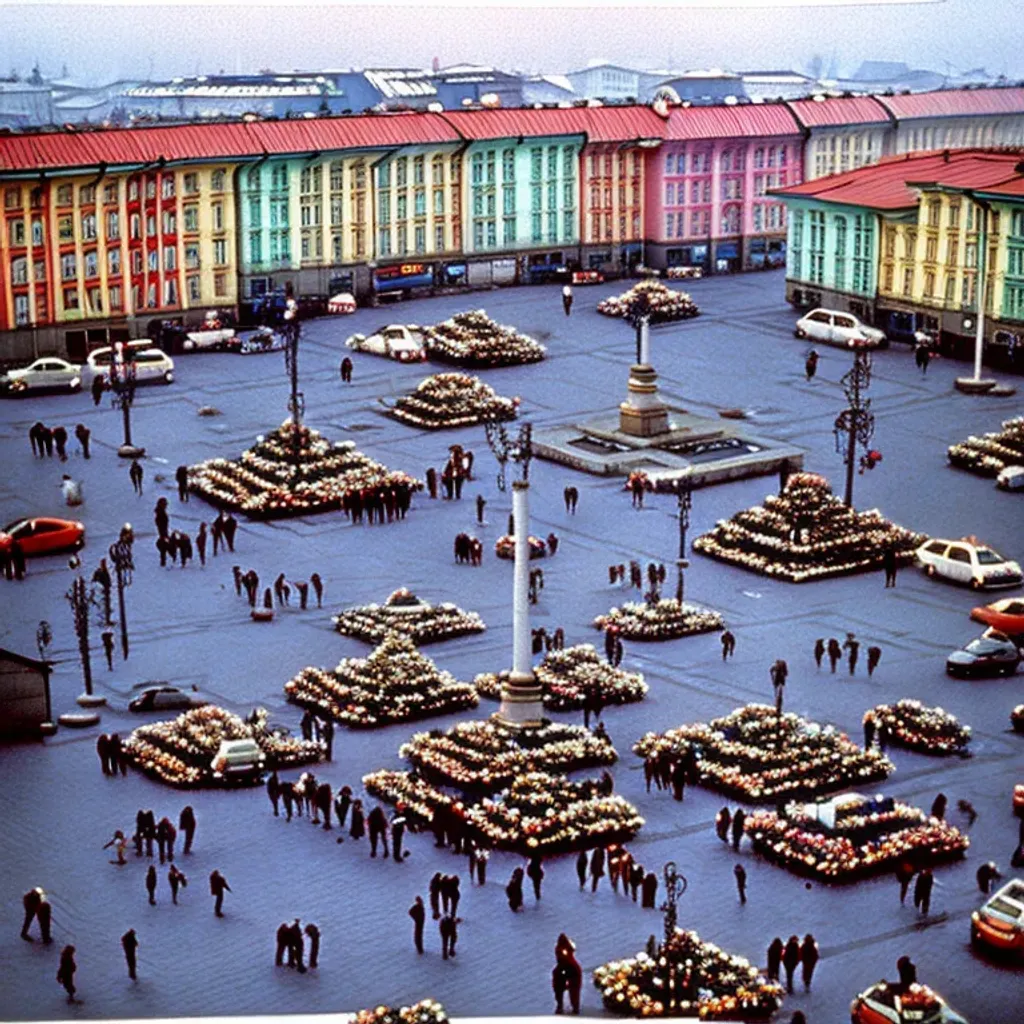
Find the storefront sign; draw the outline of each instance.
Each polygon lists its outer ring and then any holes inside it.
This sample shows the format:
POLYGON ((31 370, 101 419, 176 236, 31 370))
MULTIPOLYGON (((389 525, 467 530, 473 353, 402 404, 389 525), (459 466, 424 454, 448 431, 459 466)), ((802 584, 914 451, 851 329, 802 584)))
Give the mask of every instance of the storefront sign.
POLYGON ((433 266, 425 263, 407 263, 378 268, 373 273, 373 286, 375 291, 397 290, 418 287, 430 286, 434 284, 433 266))

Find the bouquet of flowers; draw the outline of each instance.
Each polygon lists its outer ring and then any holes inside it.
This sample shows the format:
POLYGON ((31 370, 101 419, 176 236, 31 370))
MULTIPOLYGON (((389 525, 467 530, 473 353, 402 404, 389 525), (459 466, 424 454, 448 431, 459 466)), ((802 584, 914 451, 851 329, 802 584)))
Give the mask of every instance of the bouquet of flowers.
POLYGON ((546 351, 543 345, 513 328, 497 324, 487 316, 484 309, 456 314, 451 318, 425 330, 426 347, 431 358, 444 362, 472 368, 488 368, 526 364, 544 360, 546 351))
POLYGON ((720 719, 678 727, 661 734, 649 732, 634 745, 633 751, 642 757, 663 755, 677 760, 693 750, 701 783, 747 802, 777 802, 780 797, 809 797, 887 778, 895 766, 877 750, 864 751, 832 726, 822 726, 791 713, 777 715, 773 707, 755 704, 742 707, 720 719))
POLYGON ((971 739, 970 727, 962 726, 954 716, 939 707, 928 707, 916 700, 903 699, 892 705, 882 704, 870 709, 865 716, 865 721, 873 721, 878 728, 885 728, 891 741, 917 752, 934 755, 966 754, 966 749, 971 739))
POLYGON ((395 418, 410 425, 426 429, 441 429, 472 426, 488 420, 511 420, 516 418, 520 398, 510 399, 497 395, 493 389, 478 378, 461 373, 443 373, 433 375, 421 381, 414 392, 398 399, 391 411, 395 418))
POLYGON ((623 638, 642 641, 661 641, 723 629, 725 623, 718 612, 687 603, 682 604, 674 598, 663 598, 654 603, 626 602, 621 608, 613 607, 607 614, 595 618, 593 624, 598 629, 605 630, 614 627, 623 638))
MULTIPOLYGON (((500 558, 508 560, 514 560, 515 554, 515 535, 503 535, 495 541, 495 553, 500 558)), ((543 539, 530 535, 528 540, 530 559, 546 557, 547 552, 547 545, 543 539)))
POLYGON ((438 1002, 431 999, 424 999, 411 1006, 396 1008, 382 1005, 372 1009, 361 1010, 350 1018, 350 1024, 448 1024, 448 1016, 442 1005, 438 1002))
POLYGON ((414 595, 405 587, 390 594, 383 605, 373 604, 347 609, 332 619, 339 633, 374 643, 380 642, 390 633, 395 632, 408 635, 418 646, 485 631, 485 624, 477 613, 464 611, 451 603, 432 605, 414 595))
POLYGON ((1024 465, 1024 415, 1003 421, 1001 431, 986 434, 981 437, 971 436, 966 441, 950 446, 947 453, 950 464, 987 477, 995 477, 1007 466, 1024 465))
POLYGON ((448 672, 439 671, 433 662, 419 652, 411 638, 402 633, 390 633, 369 657, 344 659, 332 673, 312 666, 304 669, 284 686, 289 700, 355 728, 366 728, 450 713, 478 706, 478 698, 473 686, 457 682, 448 672))
MULTIPOLYGON (((596 687, 603 705, 632 703, 642 700, 649 689, 640 673, 632 673, 613 667, 600 657, 592 644, 583 644, 561 650, 549 651, 535 671, 535 676, 542 686, 544 707, 550 710, 565 711, 582 709, 588 689, 596 687)), ((498 675, 489 673, 476 676, 474 686, 482 696, 500 700, 502 683, 498 675)))
POLYGON ((698 316, 700 311, 687 293, 676 291, 655 280, 644 280, 619 296, 611 297, 598 303, 597 311, 607 316, 620 317, 628 317, 635 303, 646 301, 650 312, 650 320, 651 324, 688 319, 698 316))
POLYGON ((738 513, 730 520, 720 520, 714 529, 694 540, 694 551, 782 580, 801 582, 881 568, 887 548, 894 547, 899 564, 911 564, 916 550, 928 537, 897 526, 885 519, 877 509, 861 512, 849 508, 833 495, 824 476, 802 472, 791 475, 781 496, 768 495, 762 505, 738 513))
POLYGON ((297 431, 289 419, 281 427, 262 437, 236 461, 216 458, 188 467, 188 488, 214 505, 239 511, 253 518, 272 518, 346 508, 350 495, 359 494, 364 502, 385 494, 398 506, 405 505, 413 492, 423 488, 421 482, 401 472, 393 472, 357 450, 351 442, 330 443, 316 431, 302 425, 297 431))
POLYGON ((596 987, 601 990, 604 1005, 610 1012, 636 1017, 686 1017, 703 1020, 767 1021, 782 1005, 783 990, 779 984, 769 981, 747 960, 727 953, 712 943, 702 941, 697 933, 677 928, 672 936, 658 947, 655 956, 643 951, 628 959, 609 962, 595 969, 593 976, 596 987))

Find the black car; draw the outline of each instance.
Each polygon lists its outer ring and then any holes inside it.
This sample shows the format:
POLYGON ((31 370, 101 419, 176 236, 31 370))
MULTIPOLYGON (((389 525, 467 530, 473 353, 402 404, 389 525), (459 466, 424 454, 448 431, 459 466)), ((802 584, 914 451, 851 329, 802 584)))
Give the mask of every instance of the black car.
POLYGON ((1009 676, 1015 672, 1021 660, 1021 654, 1015 643, 1009 639, 985 635, 973 640, 963 648, 952 653, 947 659, 946 670, 949 675, 959 677, 987 677, 1001 675, 1009 676))
POLYGON ((148 688, 130 702, 129 709, 134 712, 177 710, 187 710, 208 703, 192 696, 176 687, 169 686, 156 686, 148 688))

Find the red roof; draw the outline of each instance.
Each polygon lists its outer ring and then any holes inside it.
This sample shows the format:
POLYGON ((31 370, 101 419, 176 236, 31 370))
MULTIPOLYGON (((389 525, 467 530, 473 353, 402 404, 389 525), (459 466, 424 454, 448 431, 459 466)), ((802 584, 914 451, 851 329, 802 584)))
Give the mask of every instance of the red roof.
POLYGON ((931 153, 915 156, 885 158, 879 163, 849 172, 816 179, 774 191, 775 195, 814 198, 824 201, 883 210, 899 210, 918 206, 918 196, 910 185, 941 185, 979 189, 1022 177, 1015 169, 1020 157, 1016 154, 977 150, 949 151, 948 158, 942 153, 931 153))
POLYGON ((920 118, 1024 113, 1024 87, 946 90, 904 95, 879 96, 877 100, 901 120, 920 118))
POLYGON ((689 107, 676 107, 672 109, 665 130, 665 138, 671 140, 784 136, 799 135, 802 129, 786 105, 775 103, 728 106, 689 107))
POLYGON ((806 99, 787 102, 787 105, 801 124, 808 128, 831 126, 843 126, 861 124, 888 124, 890 120, 889 114, 873 96, 861 97, 832 97, 819 100, 806 99))
POLYGON ((454 111, 443 115, 463 137, 474 141, 506 138, 585 134, 589 142, 615 142, 646 138, 663 138, 666 121, 646 106, 582 107, 529 109, 528 108, 466 111, 454 111))

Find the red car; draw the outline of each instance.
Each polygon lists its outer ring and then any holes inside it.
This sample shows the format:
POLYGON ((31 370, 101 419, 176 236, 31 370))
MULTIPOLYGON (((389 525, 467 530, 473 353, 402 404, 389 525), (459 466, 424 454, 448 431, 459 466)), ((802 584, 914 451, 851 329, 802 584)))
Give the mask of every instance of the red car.
POLYGON ((10 523, 0 531, 0 549, 10 552, 15 540, 19 541, 24 555, 28 557, 49 554, 69 549, 75 550, 84 545, 85 529, 81 521, 67 520, 51 517, 36 517, 16 520, 10 523))
POLYGON ((1006 634, 1013 636, 1024 634, 1024 599, 1018 597, 1004 599, 985 606, 976 607, 971 610, 970 617, 975 620, 995 628, 1006 634))

